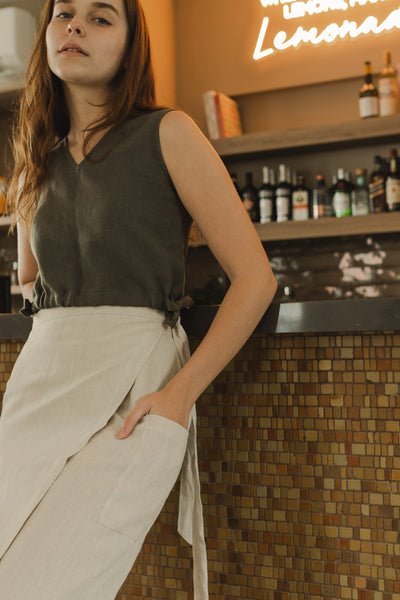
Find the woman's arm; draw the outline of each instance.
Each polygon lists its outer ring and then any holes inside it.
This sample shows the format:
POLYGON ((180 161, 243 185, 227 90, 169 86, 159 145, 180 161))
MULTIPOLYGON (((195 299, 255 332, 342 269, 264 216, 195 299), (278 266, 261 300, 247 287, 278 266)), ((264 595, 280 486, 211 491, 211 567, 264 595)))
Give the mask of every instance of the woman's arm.
POLYGON ((129 434, 140 418, 149 411, 175 420, 186 427, 192 406, 201 394, 237 353, 252 333, 274 297, 277 285, 264 249, 226 169, 218 155, 191 119, 183 113, 174 111, 166 114, 160 124, 160 140, 164 159, 172 180, 184 205, 199 227, 211 250, 229 278, 231 284, 207 333, 188 361, 163 389, 140 400, 124 422, 125 435, 129 434))
POLYGON ((23 297, 32 301, 32 290, 38 271, 38 265, 32 251, 28 237, 25 231, 19 222, 17 222, 17 235, 18 257, 18 278, 23 297))

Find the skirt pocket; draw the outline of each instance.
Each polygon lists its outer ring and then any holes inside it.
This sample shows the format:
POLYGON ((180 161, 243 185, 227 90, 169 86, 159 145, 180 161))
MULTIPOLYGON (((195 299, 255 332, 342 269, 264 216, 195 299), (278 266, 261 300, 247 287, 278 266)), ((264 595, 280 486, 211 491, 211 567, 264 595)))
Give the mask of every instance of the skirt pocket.
POLYGON ((145 537, 161 511, 179 475, 185 454, 188 438, 188 431, 178 423, 158 415, 148 414, 143 419, 143 433, 140 445, 135 454, 119 476, 117 485, 110 493, 98 516, 97 522, 102 525, 124 534, 135 541, 141 540, 145 537))

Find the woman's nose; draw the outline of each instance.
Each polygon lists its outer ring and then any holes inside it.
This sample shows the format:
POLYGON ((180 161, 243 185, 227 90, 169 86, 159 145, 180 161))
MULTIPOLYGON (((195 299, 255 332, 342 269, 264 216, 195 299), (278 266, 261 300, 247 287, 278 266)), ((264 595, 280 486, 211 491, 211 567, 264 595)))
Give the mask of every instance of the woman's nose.
POLYGON ((75 33, 80 36, 84 35, 84 30, 81 22, 75 16, 70 22, 67 27, 68 34, 69 33, 75 33))

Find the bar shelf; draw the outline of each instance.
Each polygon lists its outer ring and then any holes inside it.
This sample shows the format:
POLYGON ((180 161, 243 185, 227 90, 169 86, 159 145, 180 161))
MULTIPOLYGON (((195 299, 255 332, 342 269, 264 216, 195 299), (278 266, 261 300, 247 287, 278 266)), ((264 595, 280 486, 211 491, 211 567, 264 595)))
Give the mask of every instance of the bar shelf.
POLYGON ((400 114, 390 116, 351 121, 342 123, 316 126, 312 127, 244 134, 240 136, 211 140, 212 145, 222 158, 249 158, 259 155, 294 153, 298 151, 326 150, 338 147, 342 148, 347 147, 382 143, 400 140, 400 114))
MULTIPOLYGON (((400 232, 400 212, 395 213, 378 213, 362 216, 351 216, 338 218, 334 217, 315 220, 311 219, 303 221, 290 221, 279 223, 274 222, 265 224, 254 223, 255 228, 262 242, 280 241, 289 240, 365 235, 400 232)), ((191 243, 190 246, 197 246, 206 245, 204 238, 200 238, 196 243, 191 243)))

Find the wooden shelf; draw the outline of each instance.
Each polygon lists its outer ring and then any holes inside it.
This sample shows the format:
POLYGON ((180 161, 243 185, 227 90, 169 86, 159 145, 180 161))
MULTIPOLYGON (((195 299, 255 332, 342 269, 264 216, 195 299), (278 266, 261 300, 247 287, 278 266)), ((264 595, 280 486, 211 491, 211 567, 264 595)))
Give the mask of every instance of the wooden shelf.
MULTIPOLYGON (((315 220, 311 219, 304 221, 289 221, 281 223, 254 224, 256 230, 262 242, 334 237, 364 235, 383 233, 400 233, 400 212, 395 213, 377 213, 364 216, 351 216, 339 218, 334 217, 315 220)), ((195 247, 205 245, 204 239, 190 245, 195 247)))
POLYGON ((291 221, 280 223, 255 224, 256 231, 263 242, 283 240, 287 240, 304 239, 359 235, 365 235, 381 233, 393 233, 400 232, 400 212, 396 213, 378 213, 362 216, 356 216, 324 218, 318 220, 296 221, 291 221))
POLYGON ((303 150, 307 151, 332 148, 336 146, 345 147, 360 145, 360 142, 366 144, 375 144, 390 141, 400 142, 400 114, 384 117, 380 117, 336 124, 286 130, 246 134, 241 136, 211 140, 212 144, 222 158, 238 158, 271 153, 278 153, 303 150))

